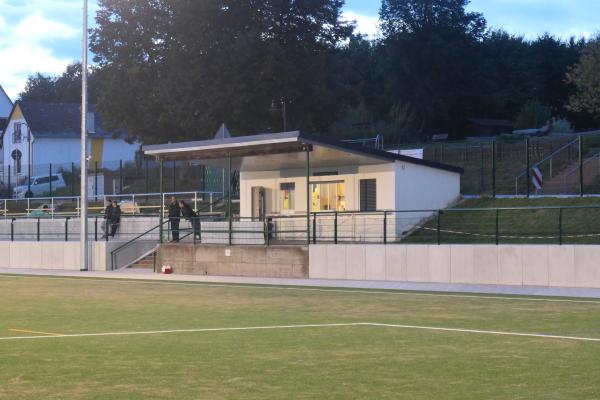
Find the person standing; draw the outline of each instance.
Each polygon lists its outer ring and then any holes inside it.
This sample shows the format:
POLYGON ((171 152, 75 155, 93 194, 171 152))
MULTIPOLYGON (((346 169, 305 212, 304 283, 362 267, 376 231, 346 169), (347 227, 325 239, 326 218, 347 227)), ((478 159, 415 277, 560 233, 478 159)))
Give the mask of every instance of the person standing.
POLYGON ((111 215, 113 207, 112 202, 109 198, 107 201, 107 205, 104 212, 104 234, 101 239, 107 239, 109 235, 110 231, 111 215))
POLYGON ((110 221, 111 229, 110 236, 114 238, 117 232, 118 228, 120 224, 121 216, 121 211, 120 207, 117 202, 118 201, 113 201, 112 203, 112 207, 110 215, 110 221))
POLYGON ((173 241, 178 243, 179 239, 179 229, 180 223, 181 209, 177 200, 175 196, 171 196, 171 201, 169 205, 168 212, 169 221, 172 234, 173 241))

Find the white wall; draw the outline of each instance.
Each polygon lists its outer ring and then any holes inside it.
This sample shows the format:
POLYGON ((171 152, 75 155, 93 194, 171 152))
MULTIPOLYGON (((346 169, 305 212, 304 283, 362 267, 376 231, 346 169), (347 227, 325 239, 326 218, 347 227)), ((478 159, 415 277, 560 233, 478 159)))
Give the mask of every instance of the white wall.
MULTIPOLYGON (((323 176, 310 176, 310 182, 344 181, 346 185, 346 211, 358 211, 360 207, 360 194, 359 187, 361 179, 377 179, 377 209, 395 209, 394 176, 395 168, 393 163, 384 164, 355 167, 321 168, 311 169, 311 174, 326 171, 338 171, 339 175, 323 176)), ((242 217, 251 217, 251 195, 252 187, 263 187, 267 189, 267 213, 278 213, 282 206, 279 189, 281 183, 295 182, 295 212, 306 214, 306 181, 305 170, 284 170, 282 171, 246 172, 240 173, 240 208, 242 217)))
MULTIPOLYGON (((0 268, 28 269, 65 270, 74 270, 79 271, 81 267, 79 255, 79 242, 0 242, 0 268)), ((90 266, 92 270, 99 271, 103 271, 110 267, 110 252, 118 243, 94 242, 90 242, 90 266)))
POLYGON ((506 285, 556 287, 600 288, 600 246, 588 245, 448 245, 358 245, 311 245, 309 253, 309 278, 393 281, 407 282, 506 285))

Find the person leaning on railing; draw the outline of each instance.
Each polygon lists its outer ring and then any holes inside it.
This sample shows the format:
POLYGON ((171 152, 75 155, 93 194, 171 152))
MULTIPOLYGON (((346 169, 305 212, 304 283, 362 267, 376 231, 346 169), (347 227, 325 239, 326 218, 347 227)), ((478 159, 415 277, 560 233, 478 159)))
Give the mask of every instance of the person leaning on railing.
POLYGON ((191 206, 182 200, 179 202, 182 216, 187 220, 191 222, 195 238, 200 239, 200 222, 198 216, 191 207, 191 206))
POLYGON ((121 214, 121 210, 119 205, 118 205, 117 201, 113 200, 112 203, 112 208, 110 214, 110 223, 111 229, 110 236, 114 238, 116 234, 120 224, 121 214))

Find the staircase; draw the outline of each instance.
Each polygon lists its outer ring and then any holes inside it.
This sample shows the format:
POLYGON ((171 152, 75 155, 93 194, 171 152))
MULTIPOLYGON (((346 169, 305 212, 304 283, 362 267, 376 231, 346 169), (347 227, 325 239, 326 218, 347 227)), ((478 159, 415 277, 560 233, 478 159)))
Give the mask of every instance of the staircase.
POLYGON ((155 266, 155 256, 156 252, 147 255, 128 267, 129 269, 142 270, 154 270, 155 266))

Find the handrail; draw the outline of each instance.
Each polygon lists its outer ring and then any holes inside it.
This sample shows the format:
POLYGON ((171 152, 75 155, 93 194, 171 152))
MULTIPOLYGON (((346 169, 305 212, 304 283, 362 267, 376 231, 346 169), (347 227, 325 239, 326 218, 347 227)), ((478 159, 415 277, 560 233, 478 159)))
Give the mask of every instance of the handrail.
POLYGON ((599 152, 584 160, 581 165, 582 166, 577 165, 579 166, 574 167, 567 171, 563 179, 563 188, 566 193, 568 183, 568 179, 572 174, 576 172, 581 168, 596 158, 600 158, 600 152, 599 152))
MULTIPOLYGON (((556 155, 561 152, 565 149, 579 141, 579 139, 576 139, 562 146, 535 164, 534 164, 530 167, 533 168, 537 167, 542 164, 546 161, 552 158, 556 155)), ((523 176, 527 174, 527 170, 526 168, 523 172, 516 176, 516 180, 523 176)))
MULTIPOLYGON (((137 241, 143 237, 151 233, 157 229, 159 229, 166 224, 170 223, 170 220, 167 218, 158 225, 139 235, 111 251, 111 269, 114 270, 115 258, 115 254, 125 248, 130 246, 133 243, 137 241)), ((201 212, 201 210, 206 209, 212 209, 212 207, 222 201, 225 197, 220 197, 222 198, 217 199, 208 204, 196 212, 201 212)), ((159 238, 159 242, 163 239, 159 238)))

